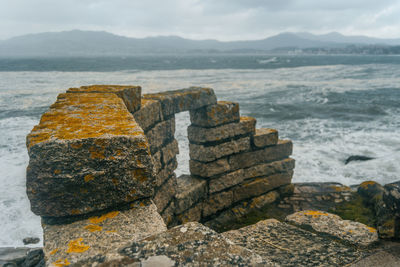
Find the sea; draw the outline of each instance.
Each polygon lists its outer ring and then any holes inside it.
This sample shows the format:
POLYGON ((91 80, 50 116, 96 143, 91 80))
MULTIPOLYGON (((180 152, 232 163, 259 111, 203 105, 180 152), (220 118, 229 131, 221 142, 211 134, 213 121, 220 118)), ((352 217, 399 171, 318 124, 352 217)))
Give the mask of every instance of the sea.
MULTIPOLYGON (((293 158, 297 161, 292 182, 337 182, 347 185, 358 184, 369 179, 384 184, 400 180, 400 56, 352 55, 312 55, 218 54, 194 55, 175 55, 140 55, 128 57, 11 59, 0 58, 0 247, 13 246, 23 246, 22 239, 26 237, 42 237, 40 218, 32 213, 25 191, 26 169, 29 159, 25 145, 26 136, 59 94, 71 87, 94 84, 121 84, 142 86, 143 93, 180 89, 192 86, 212 87, 219 100, 239 101, 241 114, 257 118, 257 127, 276 128, 281 139, 291 139, 294 144, 293 158), (352 155, 360 155, 374 157, 369 161, 355 161, 345 165, 345 159, 352 155)), ((176 174, 188 173, 188 146, 186 129, 190 122, 188 113, 177 114, 176 136, 180 145, 179 164, 176 174)))

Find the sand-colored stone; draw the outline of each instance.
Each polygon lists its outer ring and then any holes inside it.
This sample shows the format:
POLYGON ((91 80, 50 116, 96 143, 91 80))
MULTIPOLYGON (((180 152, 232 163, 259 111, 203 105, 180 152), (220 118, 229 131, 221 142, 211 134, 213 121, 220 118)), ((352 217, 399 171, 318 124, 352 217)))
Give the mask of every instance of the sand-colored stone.
POLYGON ((71 88, 67 90, 67 93, 100 93, 105 94, 110 93, 115 94, 123 100, 128 110, 132 113, 140 109, 141 107, 141 86, 121 85, 92 85, 90 86, 83 86, 79 88, 71 88))
POLYGON ((238 136, 245 136, 254 134, 255 130, 256 120, 255 118, 242 116, 239 122, 230 123, 212 128, 205 128, 193 125, 188 126, 188 138, 190 142, 195 143, 202 144, 212 142, 219 142, 223 140, 238 136))
POLYGON ((253 137, 253 145, 258 148, 262 148, 273 145, 276 145, 278 141, 278 131, 274 129, 266 128, 262 128, 260 129, 256 129, 255 134, 253 137))
POLYGON ((246 137, 235 140, 228 141, 220 144, 214 145, 206 145, 189 144, 189 154, 191 159, 196 161, 207 162, 213 161, 220 158, 241 152, 250 150, 250 137, 246 137))
POLYGON ((241 169, 236 171, 225 174, 216 178, 212 179, 209 180, 209 191, 210 193, 214 193, 234 186, 244 181, 244 173, 243 169, 241 169))
POLYGON ((163 114, 166 117, 181 112, 200 108, 204 106, 216 104, 216 97, 214 93, 213 89, 208 88, 194 87, 190 87, 190 88, 178 90, 162 92, 153 94, 144 94, 143 97, 145 99, 151 99, 159 101, 161 105, 163 114))
POLYGON ((149 151, 149 146, 142 130, 137 124, 121 99, 114 94, 86 93, 68 93, 59 95, 57 100, 41 118, 39 125, 35 126, 27 138, 27 144, 30 161, 27 170, 27 193, 31 203, 31 210, 38 215, 57 217, 81 214, 103 209, 140 198, 152 196, 153 192, 153 168, 149 151))
POLYGON ((179 224, 182 224, 190 222, 198 222, 201 220, 203 207, 203 203, 199 203, 180 214, 176 215, 177 219, 179 224))
POLYGON ((74 264, 92 257, 101 257, 102 261, 108 261, 122 258, 118 251, 134 241, 165 231, 166 227, 161 217, 157 212, 157 208, 152 202, 148 201, 138 201, 131 204, 131 209, 122 211, 113 211, 105 214, 74 222, 69 224, 51 225, 43 223, 44 239, 44 250, 46 261, 49 266, 65 266, 74 264))
POLYGON ((192 125, 203 127, 213 127, 233 122, 240 122, 239 108, 239 104, 235 102, 223 101, 218 101, 215 105, 211 105, 203 107, 204 108, 190 110, 190 118, 192 125))

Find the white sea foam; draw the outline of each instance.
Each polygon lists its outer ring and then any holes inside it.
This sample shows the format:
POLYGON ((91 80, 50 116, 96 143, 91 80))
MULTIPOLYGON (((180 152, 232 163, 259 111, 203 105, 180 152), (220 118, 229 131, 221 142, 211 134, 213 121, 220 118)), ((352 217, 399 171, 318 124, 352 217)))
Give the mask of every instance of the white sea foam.
MULTIPOLYGON (((383 104, 379 89, 392 88, 399 91, 400 77, 397 65, 389 65, 334 66, 288 68, 261 70, 235 70, 231 69, 215 70, 132 71, 103 72, 0 72, 0 111, 4 112, 0 116, 0 246, 22 246, 22 238, 29 236, 41 236, 40 219, 29 211, 29 203, 25 194, 25 174, 28 158, 25 146, 25 138, 34 124, 38 122, 40 115, 55 99, 58 94, 70 87, 97 83, 114 84, 138 84, 142 86, 144 93, 183 88, 195 85, 206 86, 214 88, 219 99, 236 101, 240 103, 242 115, 256 116, 258 127, 267 127, 278 128, 281 138, 291 138, 294 143, 294 157, 296 161, 294 182, 313 181, 337 181, 348 185, 371 179, 383 184, 399 180, 400 166, 400 100, 397 96, 387 95, 387 100, 392 102, 391 106, 383 104), (375 109, 363 120, 363 112, 370 112, 365 107, 358 111, 350 101, 348 108, 355 114, 354 120, 341 111, 340 99, 352 97, 356 100, 371 92, 376 92, 367 103, 375 109), (344 166, 345 157, 356 154, 371 156, 377 159, 364 162, 353 162, 344 166), (374 110, 380 111, 373 117, 374 110), (2 116, 7 110, 8 117, 2 116), (336 113, 329 116, 331 110, 336 113)), ((177 114, 176 137, 180 143, 179 167, 176 174, 188 173, 188 145, 186 141, 186 127, 190 123, 187 114, 177 114)))

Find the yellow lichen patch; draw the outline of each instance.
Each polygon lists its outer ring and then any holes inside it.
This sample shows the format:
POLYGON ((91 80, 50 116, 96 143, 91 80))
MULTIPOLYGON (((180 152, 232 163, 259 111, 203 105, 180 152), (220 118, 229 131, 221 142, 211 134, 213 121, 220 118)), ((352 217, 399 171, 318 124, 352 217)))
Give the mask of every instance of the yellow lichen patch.
POLYGON ((331 188, 338 192, 348 191, 351 190, 350 187, 346 186, 331 186, 331 188))
POLYGON ((105 158, 104 151, 103 149, 100 149, 96 147, 90 147, 89 149, 90 153, 90 157, 93 159, 103 159, 105 158))
POLYGON ((82 253, 86 251, 91 247, 83 243, 83 238, 79 238, 75 240, 69 242, 67 251, 65 252, 70 253, 82 253))
POLYGON ((112 182, 116 187, 119 183, 118 179, 114 178, 112 178, 112 182))
POLYGON ((302 214, 306 215, 309 215, 315 218, 319 216, 327 216, 328 214, 329 213, 325 213, 320 211, 307 211, 302 214))
POLYGON ((41 118, 39 125, 35 126, 27 138, 27 144, 29 149, 36 144, 47 141, 57 139, 65 140, 78 139, 100 138, 104 136, 117 135, 135 136, 144 135, 143 131, 138 125, 134 119, 132 114, 127 110, 123 101, 117 96, 113 94, 87 93, 82 93, 78 94, 59 94, 57 100, 41 118))
POLYGON ((91 224, 84 227, 84 228, 90 231, 91 232, 102 231, 102 227, 98 225, 91 224))
POLYGON ((55 171, 54 169, 54 174, 58 175, 59 174, 61 173, 61 170, 57 169, 55 171))
POLYGON ((84 177, 84 181, 87 182, 91 181, 95 179, 95 176, 91 174, 86 175, 84 177))
POLYGON ((84 145, 81 143, 73 143, 69 145, 71 146, 71 148, 75 149, 79 149, 84 145))
POLYGON ((121 85, 92 85, 90 86, 83 86, 79 88, 71 88, 66 91, 69 93, 114 93, 116 94, 126 89, 137 89, 141 88, 139 86, 121 85))
POLYGON ((141 202, 138 204, 142 207, 146 206, 147 205, 143 202, 141 202))
POLYGON ((69 263, 68 259, 58 259, 57 261, 53 262, 53 265, 57 267, 61 267, 70 265, 70 261, 69 263))
POLYGON ((136 169, 131 171, 132 176, 137 180, 142 183, 143 182, 147 181, 148 179, 148 178, 146 174, 146 170, 144 169, 136 169))
POLYGON ((71 209, 71 214, 73 215, 77 215, 81 214, 81 211, 77 209, 73 209, 72 211, 71 209))
POLYGON ((114 230, 109 230, 104 232, 108 233, 116 233, 118 231, 114 230))
POLYGON ((369 231, 370 232, 374 233, 378 231, 374 228, 370 227, 367 226, 367 228, 369 231))
POLYGON ((371 186, 376 184, 376 182, 372 181, 366 181, 362 183, 361 182, 360 187, 362 187, 364 189, 368 189, 369 186, 371 185, 371 186))
POLYGON ((52 255, 56 254, 60 249, 59 250, 58 248, 53 250, 48 254, 52 255))
POLYGON ((116 217, 119 213, 119 211, 113 211, 108 213, 97 217, 93 217, 89 218, 89 222, 93 224, 98 224, 106 220, 106 219, 110 219, 116 217))

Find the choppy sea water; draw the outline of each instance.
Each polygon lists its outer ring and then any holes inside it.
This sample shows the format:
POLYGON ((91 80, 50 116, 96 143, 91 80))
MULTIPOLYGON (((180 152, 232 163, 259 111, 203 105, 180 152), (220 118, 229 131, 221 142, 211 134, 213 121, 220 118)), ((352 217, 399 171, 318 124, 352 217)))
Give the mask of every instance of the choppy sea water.
MULTIPOLYGON (((29 160, 25 146, 25 137, 38 121, 41 115, 56 98, 58 94, 64 92, 67 88, 91 84, 130 84, 141 85, 144 93, 177 89, 193 86, 205 86, 214 88, 219 100, 239 101, 242 115, 254 116, 257 120, 257 127, 277 128, 281 138, 293 139, 296 164, 293 182, 317 181, 322 182, 333 181, 349 185, 372 179, 383 184, 400 180, 400 84, 400 58, 396 57, 365 61, 356 64, 357 58, 351 61, 351 57, 340 64, 334 60, 308 66, 291 66, 289 62, 285 64, 290 57, 281 58, 277 57, 260 56, 253 64, 267 67, 242 69, 236 67, 210 69, 206 68, 161 70, 157 67, 152 70, 79 71, 0 71, 0 246, 21 246, 23 237, 42 235, 39 217, 30 212, 29 203, 25 194, 25 171, 29 160), (377 159, 364 162, 355 162, 345 165, 344 161, 349 155, 368 155, 377 159)), ((189 123, 188 113, 177 114, 177 131, 176 136, 180 144, 179 166, 176 174, 188 173, 188 146, 186 138, 186 128, 189 123)))

